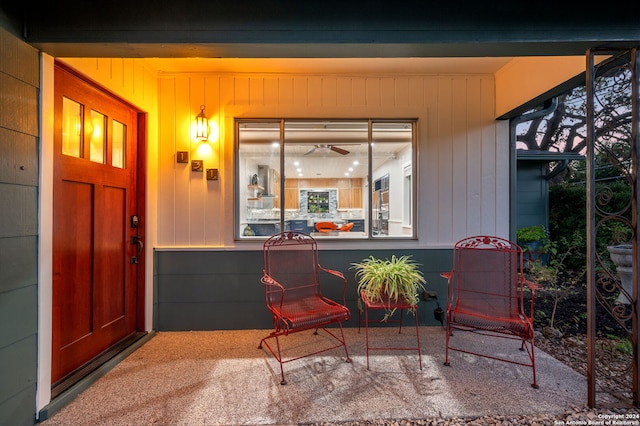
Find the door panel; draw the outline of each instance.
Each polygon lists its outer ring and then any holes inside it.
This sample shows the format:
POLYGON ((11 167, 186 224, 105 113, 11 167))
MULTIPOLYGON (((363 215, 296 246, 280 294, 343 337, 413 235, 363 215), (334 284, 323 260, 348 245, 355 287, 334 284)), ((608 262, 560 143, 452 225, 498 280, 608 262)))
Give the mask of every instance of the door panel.
POLYGON ((56 383, 75 372, 119 342, 136 332, 137 318, 137 265, 129 260, 138 248, 131 243, 131 237, 138 236, 139 229, 130 228, 130 217, 137 214, 137 112, 131 107, 56 64, 54 79, 55 125, 54 143, 53 264, 52 384, 56 383))
POLYGON ((126 314, 126 290, 125 285, 126 281, 126 272, 129 266, 122 255, 128 251, 128 245, 124 220, 126 216, 126 192, 121 188, 105 187, 103 197, 105 204, 105 209, 113 212, 102 219, 99 231, 103 242, 102 251, 96 258, 101 279, 97 281, 102 298, 111 302, 103 306, 104 311, 99 313, 101 318, 99 323, 110 324, 118 320, 125 320, 126 314))
POLYGON ((58 265, 53 269, 59 272, 64 267, 64 274, 57 273, 54 277, 54 285, 57 291, 64 293, 66 297, 60 300, 59 307, 60 322, 69 325, 60 329, 60 347, 63 348, 89 335, 93 331, 92 312, 92 276, 91 265, 93 254, 93 244, 92 239, 87 237, 93 228, 93 216, 92 212, 93 198, 93 185, 85 183, 68 181, 62 181, 59 202, 70 211, 76 211, 77 215, 61 214, 55 218, 56 227, 66 231, 58 233, 57 245, 61 247, 75 247, 74 251, 59 251, 56 258, 58 265))

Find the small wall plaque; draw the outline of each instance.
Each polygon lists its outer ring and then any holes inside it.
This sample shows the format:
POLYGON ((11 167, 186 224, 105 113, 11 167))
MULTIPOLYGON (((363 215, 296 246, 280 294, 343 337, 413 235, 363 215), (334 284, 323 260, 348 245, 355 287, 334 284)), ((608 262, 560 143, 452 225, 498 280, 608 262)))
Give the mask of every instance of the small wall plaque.
POLYGON ((188 163, 189 161, 188 157, 188 152, 186 151, 178 151, 176 156, 177 160, 177 163, 188 163))
POLYGON ((192 160, 191 164, 192 166, 192 171, 196 171, 201 172, 203 171, 203 160, 192 160))
POLYGON ((218 180, 218 169, 207 169, 206 172, 206 176, 207 180, 218 180))

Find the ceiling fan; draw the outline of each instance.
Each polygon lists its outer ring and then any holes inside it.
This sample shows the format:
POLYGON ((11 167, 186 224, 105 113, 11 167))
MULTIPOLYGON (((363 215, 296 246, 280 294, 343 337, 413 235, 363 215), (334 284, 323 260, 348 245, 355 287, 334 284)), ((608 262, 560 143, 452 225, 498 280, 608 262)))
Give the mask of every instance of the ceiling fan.
POLYGON ((350 152, 344 149, 334 145, 324 144, 320 144, 322 145, 316 145, 311 149, 304 154, 304 155, 308 155, 313 153, 317 150, 327 150, 333 151, 342 155, 346 155, 350 153, 350 152))

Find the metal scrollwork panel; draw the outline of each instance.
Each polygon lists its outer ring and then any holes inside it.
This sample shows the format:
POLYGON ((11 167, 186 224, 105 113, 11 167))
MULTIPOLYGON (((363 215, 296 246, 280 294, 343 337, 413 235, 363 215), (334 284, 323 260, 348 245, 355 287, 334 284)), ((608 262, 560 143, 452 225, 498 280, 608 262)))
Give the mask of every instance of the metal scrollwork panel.
POLYGON ((621 402, 632 402, 637 394, 633 358, 620 355, 633 353, 637 344, 633 319, 637 305, 632 287, 633 265, 633 245, 636 240, 636 231, 634 227, 634 190, 636 157, 634 128, 636 117, 634 95, 638 77, 635 73, 635 50, 610 52, 612 58, 593 67, 591 71, 592 84, 588 94, 592 120, 589 124, 592 130, 587 154, 590 158, 591 176, 589 188, 595 220, 592 231, 595 250, 590 261, 595 273, 594 291, 591 297, 595 297, 595 330, 591 331, 594 365, 592 367, 598 390, 621 402))

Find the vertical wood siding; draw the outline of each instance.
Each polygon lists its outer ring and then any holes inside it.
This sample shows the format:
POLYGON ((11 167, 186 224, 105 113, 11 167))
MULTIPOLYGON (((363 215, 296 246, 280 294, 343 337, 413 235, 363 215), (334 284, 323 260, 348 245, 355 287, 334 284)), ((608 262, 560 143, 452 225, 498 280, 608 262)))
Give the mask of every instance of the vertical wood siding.
POLYGON ((326 75, 261 75, 257 73, 236 75, 181 75, 159 76, 159 148, 158 245, 168 247, 233 247, 233 118, 417 118, 419 147, 419 202, 418 207, 419 241, 421 246, 449 246, 458 239, 472 234, 487 233, 508 235, 508 210, 496 205, 508 195, 508 151, 508 141, 499 141, 495 113, 494 77, 490 75, 394 75, 390 76, 326 75), (220 139, 211 143, 212 152, 207 155, 200 152, 199 144, 190 137, 190 125, 202 104, 206 104, 206 112, 211 121, 220 126, 220 139), (204 159, 205 168, 220 168, 220 181, 207 181, 202 173, 192 172, 189 164, 175 163, 175 151, 188 151, 191 159, 204 159))

